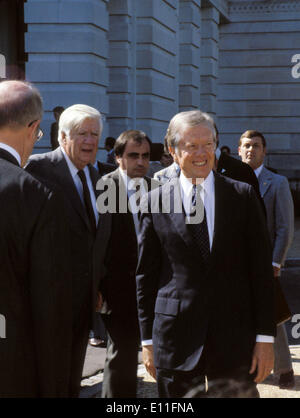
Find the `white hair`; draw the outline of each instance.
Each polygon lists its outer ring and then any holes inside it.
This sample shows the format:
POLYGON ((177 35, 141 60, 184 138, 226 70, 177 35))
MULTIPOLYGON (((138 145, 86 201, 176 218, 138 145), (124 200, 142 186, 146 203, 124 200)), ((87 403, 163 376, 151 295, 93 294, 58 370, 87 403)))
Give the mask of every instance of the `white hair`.
POLYGON ((75 104, 65 109, 60 116, 59 123, 58 137, 58 141, 61 145, 62 141, 62 131, 68 136, 71 130, 80 126, 84 120, 89 119, 94 119, 99 121, 100 127, 100 131, 99 135, 100 137, 103 129, 103 125, 101 113, 96 109, 87 105, 81 104, 75 104))

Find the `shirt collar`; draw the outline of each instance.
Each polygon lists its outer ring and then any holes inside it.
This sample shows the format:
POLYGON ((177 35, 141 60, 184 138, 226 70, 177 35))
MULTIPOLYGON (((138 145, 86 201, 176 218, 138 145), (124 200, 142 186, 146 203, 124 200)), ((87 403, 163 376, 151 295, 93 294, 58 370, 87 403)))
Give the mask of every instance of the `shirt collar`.
POLYGON ((216 159, 219 160, 221 155, 221 152, 219 148, 216 148, 215 153, 216 159))
POLYGON ((134 193, 137 189, 137 184, 139 184, 140 185, 142 194, 143 194, 147 191, 147 187, 145 190, 146 184, 145 186, 145 181, 144 177, 138 177, 134 179, 136 181, 132 181, 134 180, 126 174, 128 173, 120 167, 119 166, 119 171, 126 188, 127 191, 134 191, 134 193))
MULTIPOLYGON (((63 154, 67 163, 69 169, 73 179, 74 178, 75 178, 79 170, 73 163, 67 154, 64 148, 62 146, 60 147, 63 154)), ((88 165, 86 165, 83 170, 87 176, 88 175, 89 175, 88 165)))
MULTIPOLYGON (((214 177, 212 169, 211 171, 201 184, 201 185, 207 195, 214 191, 214 177)), ((193 192, 192 191, 193 186, 192 182, 181 172, 180 177, 179 176, 181 187, 185 194, 188 195, 193 192)))
POLYGON ((261 173, 262 170, 264 166, 263 164, 255 170, 254 171, 257 177, 258 178, 261 173))
POLYGON ((21 167, 21 158, 18 152, 12 147, 4 143, 0 142, 0 148, 4 149, 5 150, 11 154, 18 162, 21 167))
POLYGON ((123 181, 125 184, 126 188, 128 188, 128 184, 130 183, 131 179, 127 174, 127 172, 120 167, 119 166, 119 171, 123 181))

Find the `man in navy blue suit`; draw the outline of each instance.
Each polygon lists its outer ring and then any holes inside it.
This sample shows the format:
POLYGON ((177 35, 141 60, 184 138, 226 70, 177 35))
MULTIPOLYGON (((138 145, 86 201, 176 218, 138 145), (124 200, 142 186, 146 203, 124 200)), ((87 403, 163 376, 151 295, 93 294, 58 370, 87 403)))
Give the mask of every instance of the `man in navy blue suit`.
MULTIPOLYGON (((215 156, 216 134, 213 121, 207 114, 197 110, 179 113, 172 118, 167 133, 168 144, 175 162, 180 166, 181 175, 148 194, 142 203, 144 210, 141 217, 139 240, 139 258, 137 270, 137 296, 144 362, 151 375, 157 378, 159 397, 183 397, 194 380, 202 382, 205 375, 209 382, 227 382, 234 380, 244 396, 259 397, 256 385, 269 375, 273 367, 273 344, 275 332, 272 265, 271 251, 265 217, 255 192, 251 186, 225 177, 213 171, 215 156), (191 220, 196 197, 196 208, 202 208, 201 223, 196 223, 191 220)), ((237 392, 229 390, 226 396, 237 396, 237 392)))

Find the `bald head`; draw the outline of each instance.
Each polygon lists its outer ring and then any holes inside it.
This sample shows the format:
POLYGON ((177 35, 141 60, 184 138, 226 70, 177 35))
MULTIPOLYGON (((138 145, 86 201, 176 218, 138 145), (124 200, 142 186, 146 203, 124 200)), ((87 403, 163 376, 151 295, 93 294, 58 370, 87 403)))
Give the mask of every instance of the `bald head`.
POLYGON ((22 81, 17 81, 9 80, 0 82, 0 142, 12 147, 19 154, 22 168, 26 163, 35 143, 38 138, 39 131, 39 127, 42 117, 42 100, 39 92, 32 84, 22 81))
POLYGON ((34 120, 41 120, 43 112, 42 107, 42 100, 39 91, 34 86, 27 82, 15 80, 8 80, 0 83, 0 129, 7 128, 13 130, 17 130, 26 126, 34 120))

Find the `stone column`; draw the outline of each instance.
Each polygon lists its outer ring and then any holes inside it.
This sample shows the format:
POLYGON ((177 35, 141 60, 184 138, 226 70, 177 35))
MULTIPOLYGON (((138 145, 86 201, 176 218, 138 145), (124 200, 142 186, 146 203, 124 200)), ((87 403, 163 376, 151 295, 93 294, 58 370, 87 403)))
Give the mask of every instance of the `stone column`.
POLYGON ((201 110, 205 111, 212 115, 216 120, 217 110, 217 93, 218 71, 219 49, 219 23, 220 13, 213 7, 212 7, 202 9, 202 34, 201 57, 201 99, 200 104, 201 110))
POLYGON ((109 77, 109 85, 108 89, 109 103, 109 114, 108 119, 110 136, 118 137, 120 133, 126 130, 135 128, 136 110, 135 112, 136 96, 136 67, 135 63, 136 59, 136 37, 135 0, 110 0, 108 5, 109 17, 109 30, 108 34, 109 42, 109 57, 108 61, 109 77))
POLYGON ((200 78, 201 44, 201 0, 180 0, 180 11, 179 15, 180 27, 180 49, 179 60, 180 64, 179 89, 179 111, 190 110, 193 108, 199 108, 200 104, 200 78))
POLYGON ((136 76, 136 127, 145 131, 153 142, 163 142, 163 141, 170 118, 177 112, 178 106, 178 0, 136 0, 136 76))
MULTIPOLYGON (((25 49, 28 55, 28 61, 26 65, 26 79, 35 83, 40 90, 44 100, 45 116, 42 124, 45 134, 43 139, 36 148, 50 148, 50 126, 53 121, 52 109, 58 105, 66 107, 78 103, 82 103, 95 107, 105 116, 108 112, 108 99, 106 94, 108 83, 108 73, 106 63, 108 56, 108 42, 107 38, 108 22, 107 0, 60 0, 48 1, 28 0, 25 4, 25 22, 28 26, 28 31, 25 36, 25 49)), ((106 122, 103 137, 108 133, 106 122)))

